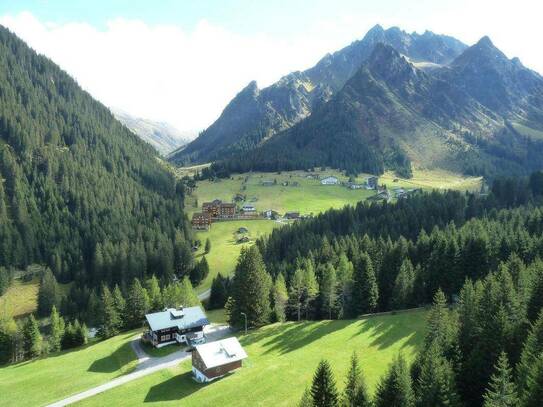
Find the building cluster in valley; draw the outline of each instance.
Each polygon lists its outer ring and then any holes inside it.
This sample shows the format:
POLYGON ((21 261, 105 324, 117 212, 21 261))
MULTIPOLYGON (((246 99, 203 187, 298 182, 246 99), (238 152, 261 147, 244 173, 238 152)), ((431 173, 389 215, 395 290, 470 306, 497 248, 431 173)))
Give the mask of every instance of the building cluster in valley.
POLYGON ((190 345, 192 360, 192 370, 194 379, 198 382, 203 383, 212 381, 242 367, 242 361, 248 357, 238 340, 234 337, 208 342, 204 329, 210 324, 204 312, 200 307, 190 307, 168 308, 163 311, 147 314, 145 327, 141 340, 157 348, 169 345, 190 345))

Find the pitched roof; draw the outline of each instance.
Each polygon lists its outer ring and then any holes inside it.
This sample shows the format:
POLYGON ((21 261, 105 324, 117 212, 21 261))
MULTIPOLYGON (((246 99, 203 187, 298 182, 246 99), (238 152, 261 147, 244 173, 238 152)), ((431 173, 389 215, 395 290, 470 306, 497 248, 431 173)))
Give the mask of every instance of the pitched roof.
POLYGON ((221 340, 207 343, 195 346, 195 349, 199 354, 207 369, 219 366, 244 359, 248 357, 241 345, 236 337, 231 337, 221 340))
POLYGON ((152 331, 176 327, 179 329, 186 329, 201 326, 209 325, 209 322, 201 308, 197 306, 195 307, 191 307, 183 308, 182 311, 171 308, 161 312, 158 312, 146 315, 146 319, 152 331))

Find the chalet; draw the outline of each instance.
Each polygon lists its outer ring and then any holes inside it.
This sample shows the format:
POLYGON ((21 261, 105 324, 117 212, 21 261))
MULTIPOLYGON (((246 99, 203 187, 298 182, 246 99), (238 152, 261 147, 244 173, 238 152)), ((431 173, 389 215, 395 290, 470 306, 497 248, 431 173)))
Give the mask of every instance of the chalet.
POLYGON ((291 220, 299 219, 300 217, 300 213, 298 212, 286 212, 284 217, 287 219, 293 219, 291 220))
POLYGON ((208 230, 210 227, 212 219, 209 213, 194 213, 192 217, 191 224, 194 229, 201 230, 208 230))
POLYGON ((235 217, 236 207, 237 206, 233 203, 221 203, 221 204, 219 208, 219 217, 222 219, 231 219, 235 217))
POLYGON ((195 380, 201 383, 209 382, 213 380, 221 377, 237 369, 242 367, 242 360, 248 357, 246 353, 239 342, 235 337, 229 338, 196 346, 192 353, 192 370, 195 380))
POLYGON ((262 211, 262 216, 263 216, 268 219, 275 219, 279 216, 278 212, 271 209, 268 209, 263 212, 262 211))
POLYGON ((273 186, 275 184, 274 181, 270 180, 263 180, 261 183, 262 186, 273 186))
POLYGON ((205 341, 203 329, 209 322, 206 316, 200 307, 196 307, 178 308, 169 308, 161 312, 152 313, 146 315, 146 330, 143 335, 142 339, 149 342, 154 346, 158 348, 175 343, 196 343, 205 341))
POLYGON ((252 213, 256 212, 256 208, 252 205, 250 204, 246 204, 241 207, 243 208, 241 208, 244 213, 252 213))
POLYGON ((366 188, 369 189, 376 190, 378 187, 378 177, 374 176, 369 176, 371 177, 367 177, 365 181, 366 188))
POLYGON ((339 184, 339 181, 337 177, 331 176, 329 176, 322 179, 321 182, 322 185, 335 185, 339 184))

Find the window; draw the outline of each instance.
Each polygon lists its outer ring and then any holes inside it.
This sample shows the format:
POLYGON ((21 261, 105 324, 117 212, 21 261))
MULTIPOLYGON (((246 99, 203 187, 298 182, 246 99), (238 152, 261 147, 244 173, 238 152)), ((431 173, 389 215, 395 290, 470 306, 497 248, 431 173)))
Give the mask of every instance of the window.
POLYGON ((170 334, 166 335, 162 335, 161 337, 161 341, 165 341, 170 340, 170 336, 171 338, 170 334))

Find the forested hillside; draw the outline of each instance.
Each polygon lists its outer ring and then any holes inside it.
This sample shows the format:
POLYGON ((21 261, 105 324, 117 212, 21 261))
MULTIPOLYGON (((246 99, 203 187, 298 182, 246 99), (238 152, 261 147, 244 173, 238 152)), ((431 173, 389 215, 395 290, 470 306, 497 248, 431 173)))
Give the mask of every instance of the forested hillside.
POLYGON ((49 266, 58 280, 64 282, 75 280, 82 284, 98 286, 102 283, 120 283, 152 273, 167 278, 191 266, 190 229, 185 226, 186 219, 183 213, 183 189, 161 165, 153 148, 139 139, 113 118, 109 110, 80 88, 76 82, 47 58, 38 55, 8 30, 0 26, 0 266, 23 268, 32 263, 41 263, 49 266))

